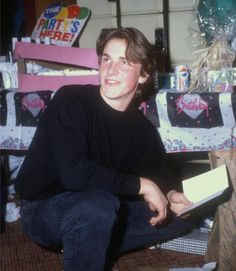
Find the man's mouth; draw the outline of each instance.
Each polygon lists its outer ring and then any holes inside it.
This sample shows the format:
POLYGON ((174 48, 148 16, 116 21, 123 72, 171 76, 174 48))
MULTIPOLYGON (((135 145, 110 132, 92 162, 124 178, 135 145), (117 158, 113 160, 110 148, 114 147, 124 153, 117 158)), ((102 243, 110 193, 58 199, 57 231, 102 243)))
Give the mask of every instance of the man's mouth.
POLYGON ((120 81, 111 79, 106 79, 106 83, 111 85, 115 85, 120 83, 118 82, 120 81))

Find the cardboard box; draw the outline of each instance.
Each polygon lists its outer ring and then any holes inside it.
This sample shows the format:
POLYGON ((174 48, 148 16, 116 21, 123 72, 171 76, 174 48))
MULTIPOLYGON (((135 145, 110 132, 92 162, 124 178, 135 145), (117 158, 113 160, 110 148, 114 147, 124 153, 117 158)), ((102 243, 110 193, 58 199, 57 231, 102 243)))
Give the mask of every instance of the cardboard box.
POLYGON ((64 47, 52 45, 38 44, 22 42, 17 42, 15 48, 14 57, 18 64, 18 77, 19 91, 26 91, 51 90, 55 91, 63 85, 74 84, 92 84, 99 85, 98 67, 98 58, 95 49, 70 47, 64 47), (36 65, 57 71, 69 70, 74 71, 72 75, 48 75, 39 75, 38 73, 28 72, 27 67, 28 63, 33 63, 36 65), (78 72, 77 76, 75 73, 76 69, 78 72), (78 75, 80 70, 82 75, 78 75))

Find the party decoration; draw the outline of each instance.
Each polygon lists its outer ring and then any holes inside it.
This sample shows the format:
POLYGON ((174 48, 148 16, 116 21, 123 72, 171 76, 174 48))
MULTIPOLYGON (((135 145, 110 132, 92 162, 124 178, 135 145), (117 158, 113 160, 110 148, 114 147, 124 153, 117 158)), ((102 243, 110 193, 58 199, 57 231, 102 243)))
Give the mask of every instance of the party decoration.
POLYGON ((73 44, 80 34, 90 16, 91 10, 85 7, 81 7, 77 5, 71 5, 67 7, 64 7, 60 4, 53 4, 48 7, 42 14, 39 18, 32 33, 31 38, 34 40, 39 39, 44 42, 45 38, 50 38, 50 43, 55 45, 68 46, 72 46, 73 44))
POLYGON ((80 7, 76 5, 71 5, 73 6, 69 6, 68 9, 68 18, 73 18, 77 17, 80 13, 80 7))
POLYGON ((55 17, 56 20, 65 20, 68 16, 68 9, 66 7, 62 7, 59 12, 55 17))
POLYGON ((236 0, 199 0, 197 3, 196 11, 198 24, 201 32, 205 34, 206 40, 209 45, 214 39, 218 39, 230 40, 234 37, 235 33, 236 25, 236 0))
POLYGON ((46 19, 51 19, 57 15, 60 11, 62 7, 62 5, 60 4, 58 4, 54 6, 49 6, 49 8, 48 8, 44 11, 44 15, 46 19))
POLYGON ((233 74, 232 65, 235 58, 235 52, 231 45, 232 41, 236 35, 236 0, 197 0, 195 6, 196 20, 198 24, 201 35, 197 35, 197 31, 191 31, 194 35, 192 39, 191 39, 193 47, 198 49, 193 53, 196 59, 192 65, 190 90, 217 92, 233 92, 233 74), (199 41, 195 38, 199 36, 199 41), (201 41, 204 37, 205 42, 201 41))
POLYGON ((89 9, 85 7, 81 7, 80 10, 79 16, 77 18, 81 20, 84 19, 89 15, 90 11, 89 9))

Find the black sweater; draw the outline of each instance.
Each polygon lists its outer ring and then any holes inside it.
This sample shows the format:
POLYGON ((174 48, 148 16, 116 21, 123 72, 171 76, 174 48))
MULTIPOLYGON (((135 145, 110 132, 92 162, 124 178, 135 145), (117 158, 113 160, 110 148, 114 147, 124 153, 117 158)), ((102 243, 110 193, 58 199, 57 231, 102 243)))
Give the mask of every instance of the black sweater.
POLYGON ((88 86, 66 86, 57 91, 48 108, 42 116, 26 157, 17 177, 15 187, 16 191, 22 199, 34 200, 51 196, 64 191, 81 191, 93 188, 105 189, 117 195, 137 195, 140 188, 139 176, 147 177, 155 181, 164 192, 168 191, 170 183, 174 181, 165 165, 165 157, 164 148, 155 127, 151 124, 137 108, 131 105, 123 112, 113 109, 104 101, 100 95, 98 86, 86 85, 88 86))

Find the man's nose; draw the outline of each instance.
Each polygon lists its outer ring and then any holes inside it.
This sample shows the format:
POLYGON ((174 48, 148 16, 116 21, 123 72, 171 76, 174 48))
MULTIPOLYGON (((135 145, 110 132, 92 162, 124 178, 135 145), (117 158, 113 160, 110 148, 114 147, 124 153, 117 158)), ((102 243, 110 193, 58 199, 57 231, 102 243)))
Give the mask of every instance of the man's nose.
POLYGON ((111 62, 109 66, 108 72, 109 74, 113 74, 117 73, 118 69, 118 67, 117 63, 113 62, 111 62))

